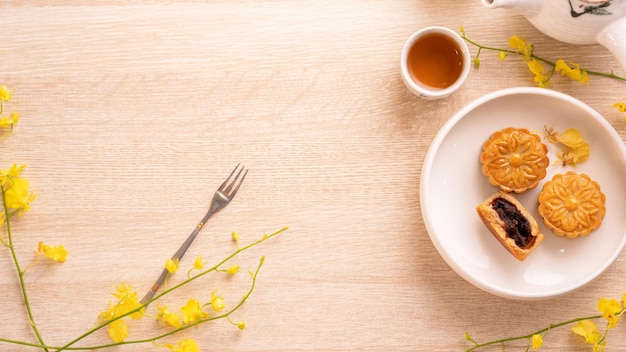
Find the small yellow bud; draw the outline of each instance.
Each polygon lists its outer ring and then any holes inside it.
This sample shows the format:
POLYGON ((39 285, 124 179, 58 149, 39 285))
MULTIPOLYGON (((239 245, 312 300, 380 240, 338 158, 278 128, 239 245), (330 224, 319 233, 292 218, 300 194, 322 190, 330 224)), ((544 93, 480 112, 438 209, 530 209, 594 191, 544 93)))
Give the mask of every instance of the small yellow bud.
POLYGON ((174 273, 178 270, 179 266, 179 260, 177 259, 173 260, 170 258, 171 259, 167 259, 165 266, 165 267, 169 273, 174 273))
POLYGON ((226 270, 226 272, 231 275, 233 275, 239 272, 240 270, 240 266, 238 265, 234 265, 230 267, 226 270))
POLYGON ((197 256, 194 261, 194 269, 199 270, 203 269, 205 262, 204 264, 201 256, 197 256))
POLYGON ((216 295, 217 291, 213 291, 211 294, 211 306, 214 311, 218 312, 224 309, 225 306, 223 297, 216 295))

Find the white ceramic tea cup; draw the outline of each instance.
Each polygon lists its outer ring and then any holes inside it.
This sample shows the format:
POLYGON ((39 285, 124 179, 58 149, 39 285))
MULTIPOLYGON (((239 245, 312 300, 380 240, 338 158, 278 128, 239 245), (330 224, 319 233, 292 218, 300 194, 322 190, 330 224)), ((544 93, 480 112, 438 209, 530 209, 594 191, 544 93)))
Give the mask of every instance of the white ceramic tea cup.
POLYGON ((429 26, 421 29, 412 34, 406 42, 402 50, 400 66, 403 82, 410 91, 419 97, 430 100, 445 98, 460 88, 468 77, 471 63, 468 46, 460 35, 448 28, 439 26, 429 26))

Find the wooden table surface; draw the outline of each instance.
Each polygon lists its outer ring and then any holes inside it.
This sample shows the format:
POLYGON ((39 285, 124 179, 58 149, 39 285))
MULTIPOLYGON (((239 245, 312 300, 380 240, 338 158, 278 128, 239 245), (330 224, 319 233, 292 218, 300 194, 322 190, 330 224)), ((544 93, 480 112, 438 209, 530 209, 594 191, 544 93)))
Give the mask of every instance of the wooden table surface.
MULTIPOLYGON (((544 36, 520 15, 508 10, 485 10, 478 0, 448 1, 407 0, 285 1, 4 1, 0 6, 0 82, 12 90, 14 99, 5 105, 5 111, 18 110, 21 118, 12 136, 2 140, 2 170, 15 163, 28 165, 23 173, 38 196, 30 211, 11 222, 16 251, 24 267, 33 260, 38 242, 64 245, 70 253, 63 265, 41 261, 24 275, 35 320, 47 345, 62 345, 95 325, 99 312, 106 309, 116 285, 126 281, 142 295, 155 280, 165 262, 204 215, 213 192, 238 162, 251 170, 233 203, 210 220, 168 284, 181 283, 197 254, 214 264, 235 249, 230 232, 239 232, 242 246, 288 225, 290 229, 235 258, 243 272, 235 276, 211 275, 163 298, 162 304, 175 308, 193 296, 206 302, 216 288, 231 308, 249 288, 248 270, 254 270, 261 256, 266 258, 250 299, 231 318, 247 322, 244 332, 221 319, 158 341, 172 344, 188 335, 197 341, 202 351, 385 350, 430 351, 462 351, 470 347, 464 333, 482 341, 531 332, 563 320, 595 313, 599 297, 620 298, 625 290, 626 258, 623 254, 601 277, 582 289, 555 299, 525 302, 500 298, 478 289, 457 275, 439 255, 428 236, 420 210, 419 179, 427 149, 438 130, 457 110, 482 95, 502 88, 536 85, 524 63, 516 57, 499 62, 495 54, 484 52, 480 69, 473 68, 463 89, 447 99, 426 102, 407 92, 398 73, 401 47, 411 33, 427 25, 441 25, 457 30, 463 24, 468 37, 480 43, 507 48, 510 35, 522 35, 536 46, 535 52, 547 58, 566 58, 594 70, 622 72, 618 63, 603 46, 571 46, 544 36)), ((602 114, 625 139, 626 116, 610 106, 626 99, 626 83, 594 76, 588 85, 554 76, 552 88, 578 98, 602 114)), ((37 342, 28 321, 9 249, 0 252, 0 337, 37 342)), ((566 328, 554 330, 546 337, 542 349, 552 351, 590 351, 583 339, 566 328)), ((150 318, 129 322, 131 341, 168 331, 150 318)), ((626 349, 626 328, 620 325, 609 333, 609 351, 626 349)), ((116 347, 114 351, 167 350, 149 343, 116 347)), ((110 341, 101 331, 77 346, 98 345, 110 341)), ((30 351, 34 349, 0 343, 1 351, 30 351)), ((156 316, 156 303, 148 312, 156 316)))

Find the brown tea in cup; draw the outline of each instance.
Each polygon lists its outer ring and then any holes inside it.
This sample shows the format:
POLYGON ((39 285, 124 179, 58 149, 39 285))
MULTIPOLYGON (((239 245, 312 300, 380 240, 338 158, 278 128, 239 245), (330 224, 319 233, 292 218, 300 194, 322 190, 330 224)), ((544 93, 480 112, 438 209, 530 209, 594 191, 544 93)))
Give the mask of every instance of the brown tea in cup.
POLYGON ((447 88, 457 81, 463 70, 463 53, 457 43, 448 36, 437 32, 433 32, 423 36, 416 41, 409 50, 408 57, 408 67, 411 77, 419 84, 423 84, 435 88, 447 88))
POLYGON ((450 29, 439 26, 432 26, 423 28, 412 34, 403 46, 400 63, 401 77, 406 87, 413 93, 422 98, 431 100, 445 98, 460 88, 468 77, 471 63, 469 48, 462 37, 450 29))

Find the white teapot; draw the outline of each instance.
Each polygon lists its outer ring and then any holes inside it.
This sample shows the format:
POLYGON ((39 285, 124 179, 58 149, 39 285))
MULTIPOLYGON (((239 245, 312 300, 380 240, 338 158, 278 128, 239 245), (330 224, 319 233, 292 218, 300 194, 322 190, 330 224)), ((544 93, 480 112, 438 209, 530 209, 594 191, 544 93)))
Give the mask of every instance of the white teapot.
POLYGON ((491 8, 512 8, 521 12, 536 28, 552 38, 566 43, 582 45, 599 43, 608 49, 619 61, 625 74, 626 72, 626 0, 481 0, 484 6, 491 8))

